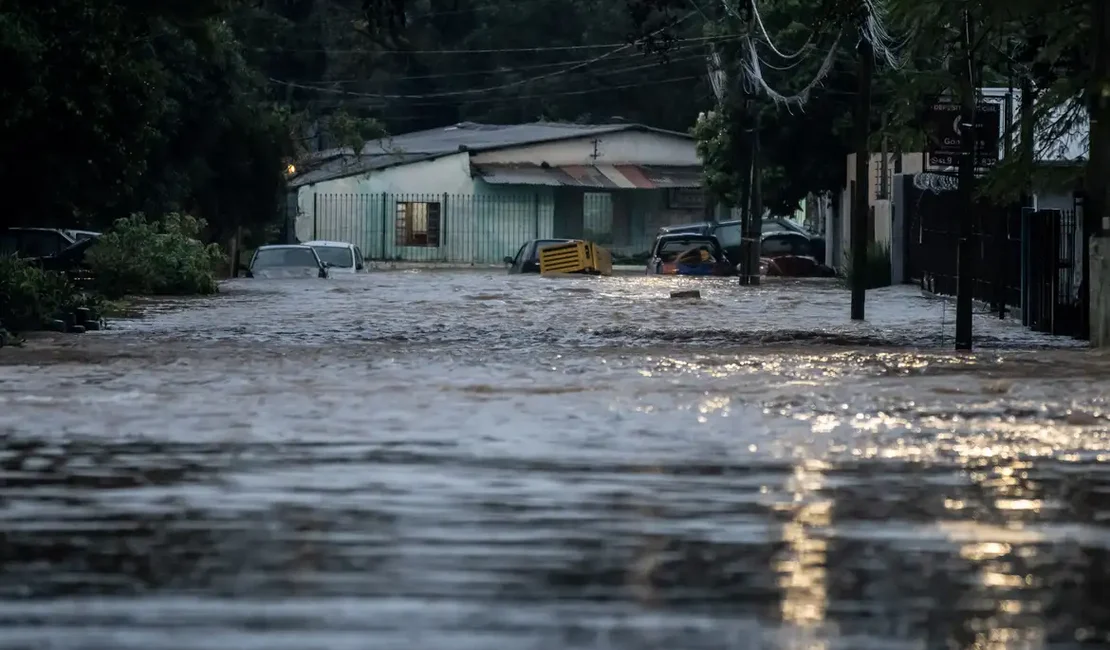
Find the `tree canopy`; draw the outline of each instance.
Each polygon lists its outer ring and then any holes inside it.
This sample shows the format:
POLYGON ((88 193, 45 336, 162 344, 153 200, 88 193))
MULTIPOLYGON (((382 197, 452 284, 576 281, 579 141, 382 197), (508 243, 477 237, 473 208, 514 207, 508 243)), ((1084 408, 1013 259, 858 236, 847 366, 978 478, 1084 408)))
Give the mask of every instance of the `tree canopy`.
MULTIPOLYGON (((153 214, 188 210, 208 220, 217 234, 238 225, 264 225, 276 219, 287 162, 300 153, 359 143, 387 132, 406 132, 462 121, 510 123, 543 119, 602 122, 620 119, 686 132, 706 113, 696 129, 711 190, 733 203, 755 119, 761 124, 764 205, 779 213, 792 212, 803 196, 842 188, 858 74, 858 21, 873 8, 882 9, 901 65, 880 65, 874 84, 872 134, 908 149, 920 143, 919 109, 954 81, 949 63, 962 33, 959 18, 967 5, 978 27, 975 45, 986 83, 1003 84, 1023 75, 1031 78, 1045 122, 1080 118, 1099 88, 1086 57, 1094 0, 1074 0, 1069 9, 1043 0, 871 0, 762 0, 742 2, 671 0, 179 0, 153 5, 127 0, 4 0, 0 21, 0 53, 7 73, 0 87, 0 173, 22 195, 5 214, 5 223, 101 226, 137 210, 153 214), (753 48, 765 84, 744 89, 740 67, 753 65, 753 48), (721 62, 724 84, 715 93, 707 60, 711 53, 721 62), (802 94, 806 102, 773 102, 768 87, 784 95, 802 94)), ((999 178, 1023 173, 1016 158, 998 171, 999 178)))

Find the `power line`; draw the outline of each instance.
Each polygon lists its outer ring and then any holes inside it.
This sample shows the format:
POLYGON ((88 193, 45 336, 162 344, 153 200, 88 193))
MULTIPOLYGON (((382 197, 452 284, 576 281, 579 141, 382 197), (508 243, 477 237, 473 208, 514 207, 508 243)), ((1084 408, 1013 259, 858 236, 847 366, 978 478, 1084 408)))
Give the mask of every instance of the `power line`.
MULTIPOLYGON (((637 88, 641 88, 702 79, 702 75, 689 75, 687 76, 608 86, 603 87, 546 93, 471 99, 467 100, 465 105, 502 102, 507 103, 519 100, 532 99, 547 99, 565 96, 573 96, 637 88)), ((411 107, 448 107, 454 104, 439 102, 414 102, 404 104, 403 108, 407 109, 411 107)), ((356 94, 356 98, 367 99, 361 95, 356 94)), ((327 89, 309 88, 313 90, 329 90, 327 89)), ((414 119, 420 116, 410 116, 414 119)), ((410 119, 405 117, 400 119, 410 119)))
MULTIPOLYGON (((543 99, 555 97, 581 95, 625 89, 646 87, 701 79, 701 75, 689 75, 681 77, 676 77, 658 80, 616 85, 597 88, 513 96, 494 98, 480 98, 466 101, 466 104, 491 103, 510 101, 521 99, 543 99)), ((404 106, 442 106, 442 104, 416 102, 407 104, 404 106)))
MULTIPOLYGON (((248 48, 254 52, 349 54, 419 54, 426 55, 430 54, 451 55, 517 53, 528 53, 606 49, 624 50, 641 42, 635 41, 631 43, 617 43, 519 48, 460 49, 452 50, 385 50, 310 48, 306 49, 294 48, 248 48)), ((706 43, 718 41, 731 40, 727 37, 715 36, 707 36, 682 39, 676 39, 671 43, 706 43)))
POLYGON ((472 5, 464 9, 460 9, 439 11, 432 11, 427 13, 414 15, 408 17, 409 21, 432 18, 443 16, 458 15, 474 12, 482 12, 505 9, 523 5, 526 6, 542 4, 547 4, 562 7, 562 3, 554 3, 549 0, 514 0, 511 7, 501 3, 497 4, 472 5))
MULTIPOLYGON (((643 38, 613 49, 605 53, 564 69, 533 77, 484 88, 413 95, 393 95, 383 94, 375 95, 361 94, 367 96, 383 99, 420 99, 461 96, 502 90, 516 87, 558 76, 583 68, 606 59, 643 41, 643 38)), ((270 78, 271 82, 296 88, 298 86, 286 81, 270 78)), ((696 12, 691 12, 677 20, 674 24, 682 23, 696 12)), ((666 27, 662 27, 651 34, 649 36, 665 31, 666 27)), ((316 89, 309 86, 307 89, 316 89)), ((342 93, 347 91, 336 91, 342 93)))
MULTIPOLYGON (((387 81, 402 81, 432 79, 455 78, 478 75, 495 74, 509 74, 522 71, 544 69, 590 61, 591 59, 566 60, 510 67, 490 68, 462 71, 396 77, 391 75, 387 81)), ((362 77, 362 79, 328 79, 301 83, 340 84, 352 84, 365 82, 370 80, 362 77)), ((610 57, 610 60, 623 60, 649 57, 653 55, 636 52, 610 57)), ((695 58, 702 58, 701 54, 694 57, 676 57, 668 56, 658 62, 664 65, 671 62, 695 58)), ((693 50, 698 45, 687 45, 673 49, 675 53, 693 50)), ((741 37, 727 37, 719 42, 736 41, 741 37)))
MULTIPOLYGON (((397 97, 375 93, 350 91, 342 89, 329 87, 325 84, 359 83, 366 80, 323 81, 318 84, 296 82, 285 80, 270 79, 273 84, 328 93, 379 99, 393 99, 397 97)), ((688 56, 671 58, 667 63, 661 62, 653 62, 624 67, 606 68, 591 70, 581 70, 577 74, 586 74, 591 73, 597 76, 607 76, 652 69, 664 67, 670 63, 677 63, 704 59, 703 55, 697 54, 688 56)), ((390 82, 421 78, 391 77, 386 81, 390 82)), ((445 74, 441 78, 464 77, 466 73, 457 75, 445 74)), ((513 73, 515 69, 495 70, 490 72, 513 73)), ((429 94, 420 96, 407 96, 409 100, 429 97, 429 94)))

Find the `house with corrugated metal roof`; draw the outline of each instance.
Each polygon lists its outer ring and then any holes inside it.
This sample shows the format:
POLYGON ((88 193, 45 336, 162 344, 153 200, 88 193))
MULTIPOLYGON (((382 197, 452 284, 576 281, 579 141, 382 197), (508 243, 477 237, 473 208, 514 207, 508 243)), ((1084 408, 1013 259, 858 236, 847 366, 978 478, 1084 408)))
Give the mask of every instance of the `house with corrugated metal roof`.
POLYGON ((539 238, 588 238, 624 255, 646 252, 659 226, 705 219, 705 201, 702 191, 702 169, 692 136, 630 123, 592 125, 542 122, 516 125, 460 124, 371 141, 357 154, 350 149, 318 152, 296 164, 288 182, 296 211, 294 231, 298 240, 325 239, 352 241, 370 258, 493 264, 514 253, 527 240, 539 238))

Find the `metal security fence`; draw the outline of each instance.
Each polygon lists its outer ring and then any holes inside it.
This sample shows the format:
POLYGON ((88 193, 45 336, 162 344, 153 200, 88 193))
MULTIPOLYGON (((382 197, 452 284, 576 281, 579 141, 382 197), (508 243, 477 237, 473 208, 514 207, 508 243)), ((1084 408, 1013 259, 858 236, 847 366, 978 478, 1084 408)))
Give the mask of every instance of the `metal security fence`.
POLYGON ((963 217, 972 219, 975 249, 972 258, 975 299, 990 303, 993 310, 1005 313, 1008 307, 1021 315, 1023 324, 1037 331, 1080 338, 1088 337, 1087 319, 1089 295, 1083 282, 1083 264, 1089 242, 1083 235, 1081 214, 1074 211, 1024 209, 1014 206, 997 206, 984 202, 977 203, 972 214, 965 216, 955 192, 932 192, 914 189, 910 178, 905 186, 907 235, 905 242, 906 277, 918 280, 925 289, 938 294, 956 295, 960 269, 957 257, 963 217))
POLYGON ((1007 307, 1018 308, 1022 299, 1022 273, 1021 232, 1009 225, 1009 216, 1014 209, 982 201, 976 202, 972 213, 966 216, 956 192, 936 192, 914 188, 912 176, 903 176, 905 203, 904 277, 916 280, 927 290, 942 295, 956 295, 959 272, 958 254, 961 232, 961 218, 972 219, 974 250, 972 256, 973 294, 975 299, 991 304, 996 309, 1007 307))
POLYGON ((368 259, 485 264, 495 264, 516 251, 526 240, 552 236, 552 202, 537 194, 498 196, 440 194, 317 194, 309 197, 310 205, 300 205, 295 234, 300 241, 319 239, 345 241, 357 244, 368 259))
POLYGON ((1048 210, 1032 211, 1022 212, 1023 256, 1026 261, 1023 276, 1023 323, 1037 331, 1086 339, 1087 333, 1084 303, 1090 297, 1083 291, 1082 274, 1083 248, 1085 244, 1079 216, 1075 211, 1048 210))
MULTIPOLYGON (((496 195, 440 194, 345 193, 341 194, 313 194, 302 198, 295 221, 296 240, 332 240, 350 242, 360 247, 366 259, 479 264, 498 264, 507 256, 513 256, 527 240, 564 236, 556 226, 555 208, 552 196, 538 193, 501 194, 496 195)), ((586 193, 583 197, 580 212, 569 217, 572 222, 581 217, 581 236, 606 246, 613 241, 613 210, 610 195, 586 193)))

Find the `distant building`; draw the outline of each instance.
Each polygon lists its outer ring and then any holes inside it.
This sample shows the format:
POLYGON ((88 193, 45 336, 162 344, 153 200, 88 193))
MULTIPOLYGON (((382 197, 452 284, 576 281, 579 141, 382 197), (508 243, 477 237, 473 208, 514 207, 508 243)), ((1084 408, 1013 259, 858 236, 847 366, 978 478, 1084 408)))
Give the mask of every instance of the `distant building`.
MULTIPOLYGON (((1077 194, 1081 188, 1083 167, 1087 163, 1089 127, 1085 114, 1079 112, 1073 121, 1062 128, 1057 124, 1067 113, 1067 107, 1055 107, 1043 117, 1034 133, 1034 190, 1029 208, 1075 211, 1077 194)), ((897 175, 921 175, 921 183, 935 191, 952 191, 955 187, 954 175, 946 179, 937 174, 927 174, 926 153, 920 152, 888 153, 885 165, 882 154, 872 153, 867 184, 870 208, 867 220, 868 239, 891 248, 895 282, 903 279, 898 268, 901 263, 902 238, 914 235, 911 224, 896 223, 900 211, 896 210, 894 191, 897 175)), ((846 181, 843 189, 827 203, 827 209, 823 210, 827 240, 826 263, 844 271, 850 248, 852 197, 856 188, 855 153, 846 157, 846 181)), ((1020 89, 982 88, 982 100, 1006 105, 1009 94, 1014 147, 1011 155, 1017 155, 1021 98, 1020 89)), ((1005 118, 1000 123, 999 158, 1004 160, 1006 122, 1005 118)), ((904 208, 901 213, 904 218, 910 210, 904 208)))
POLYGON ((295 233, 298 240, 322 238, 354 241, 372 259, 437 260, 468 263, 494 263, 515 252, 527 239, 588 237, 618 253, 635 254, 646 251, 659 226, 705 219, 702 170, 692 136, 628 123, 592 125, 541 122, 517 125, 491 125, 466 123, 391 137, 368 143, 357 157, 350 149, 319 152, 297 163, 290 184, 297 209, 295 233))

